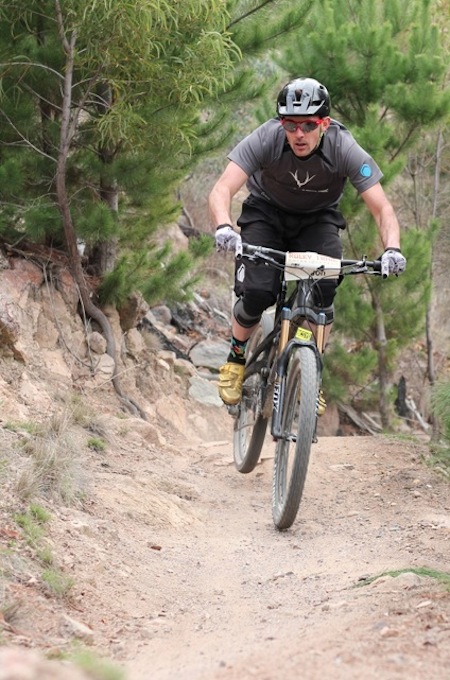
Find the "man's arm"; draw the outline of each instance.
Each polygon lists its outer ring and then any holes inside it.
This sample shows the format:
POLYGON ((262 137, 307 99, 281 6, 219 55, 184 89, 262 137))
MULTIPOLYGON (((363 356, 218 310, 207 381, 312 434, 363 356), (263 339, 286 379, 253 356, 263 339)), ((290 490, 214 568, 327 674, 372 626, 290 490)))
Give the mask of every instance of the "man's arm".
POLYGON ((215 227, 225 224, 232 225, 231 210, 231 202, 233 197, 245 183, 249 176, 234 162, 230 161, 225 170, 214 186, 209 196, 209 206, 211 217, 215 227))
POLYGON ((400 227, 395 212, 380 183, 377 184, 360 194, 375 220, 377 225, 382 243, 385 249, 392 248, 400 248, 400 227))

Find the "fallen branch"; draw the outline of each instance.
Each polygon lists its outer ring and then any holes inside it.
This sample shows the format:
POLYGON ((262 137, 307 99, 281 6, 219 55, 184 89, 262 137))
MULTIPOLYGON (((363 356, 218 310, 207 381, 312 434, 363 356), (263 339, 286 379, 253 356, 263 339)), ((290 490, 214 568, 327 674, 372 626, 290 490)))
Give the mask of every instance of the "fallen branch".
POLYGON ((430 426, 425 420, 419 411, 412 397, 408 397, 404 400, 409 410, 415 418, 419 424, 422 429, 426 432, 430 431, 430 426))
POLYGON ((343 413, 360 429, 374 435, 379 433, 382 431, 382 427, 375 420, 365 413, 358 413, 354 408, 347 404, 339 403, 338 406, 339 411, 343 413))

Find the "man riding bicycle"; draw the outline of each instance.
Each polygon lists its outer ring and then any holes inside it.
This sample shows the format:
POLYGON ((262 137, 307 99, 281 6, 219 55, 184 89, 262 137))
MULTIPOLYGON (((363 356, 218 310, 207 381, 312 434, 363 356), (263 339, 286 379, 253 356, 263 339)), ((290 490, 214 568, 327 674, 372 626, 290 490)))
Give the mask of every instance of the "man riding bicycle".
MULTIPOLYGON (((382 261, 392 275, 404 272, 406 261, 400 250, 400 227, 393 208, 380 183, 382 172, 370 155, 359 146, 349 131, 340 123, 330 117, 330 98, 327 89, 315 79, 302 77, 290 81, 279 92, 277 100, 277 117, 266 122, 241 141, 228 155, 229 163, 210 193, 209 203, 212 220, 217 228, 215 236, 218 250, 235 250, 240 241, 286 251, 313 251, 336 258, 342 258, 340 232, 347 224, 338 206, 348 179, 361 196, 376 222, 384 250, 382 261), (249 191, 237 223, 241 230, 239 235, 232 227, 231 200, 246 182, 249 191)), ((274 304, 280 285, 279 274, 274 268, 258 266, 251 262, 238 260, 235 266, 235 292, 238 298, 233 311, 231 345, 227 361, 219 370, 219 394, 225 404, 234 405, 240 402, 244 375, 246 345, 264 310, 274 304)), ((334 315, 333 302, 340 279, 325 279, 315 289, 315 307, 325 313, 327 321, 325 339, 329 337, 334 315)), ((324 413, 325 403, 322 396, 318 414, 324 413)))

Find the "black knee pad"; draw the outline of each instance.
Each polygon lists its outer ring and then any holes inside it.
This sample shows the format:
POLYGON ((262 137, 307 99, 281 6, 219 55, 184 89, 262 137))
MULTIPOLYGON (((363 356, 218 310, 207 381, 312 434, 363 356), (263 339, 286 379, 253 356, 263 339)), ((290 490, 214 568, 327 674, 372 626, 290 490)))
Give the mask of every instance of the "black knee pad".
POLYGON ((329 280, 321 280, 314 288, 313 296, 315 305, 325 308, 332 307, 337 288, 341 281, 341 279, 331 279, 329 280))
POLYGON ((333 302, 340 279, 336 280, 320 281, 319 285, 314 287, 314 303, 313 308, 316 313, 324 313, 326 317, 326 325, 333 323, 334 317, 334 307, 333 302))
POLYGON ((265 291, 251 291, 250 293, 247 291, 242 298, 237 301, 234 307, 234 315, 238 323, 245 328, 250 328, 260 321, 260 319, 264 310, 274 304, 276 299, 273 293, 265 291))

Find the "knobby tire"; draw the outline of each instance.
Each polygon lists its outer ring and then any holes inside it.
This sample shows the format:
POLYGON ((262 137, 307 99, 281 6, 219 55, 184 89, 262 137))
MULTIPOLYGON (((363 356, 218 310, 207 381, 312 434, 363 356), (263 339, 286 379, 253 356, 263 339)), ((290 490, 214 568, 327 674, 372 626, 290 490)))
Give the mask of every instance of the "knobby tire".
MULTIPOLYGON (((247 473, 252 472, 259 460, 261 451, 264 441, 268 422, 268 418, 263 416, 261 412, 265 394, 266 380, 258 370, 244 379, 242 399, 239 405, 239 411, 234 423, 233 452, 235 467, 240 473, 247 473)), ((273 320, 268 314, 264 313, 258 326, 253 333, 247 346, 246 356, 248 360, 258 345, 273 329, 273 320)), ((262 361, 261 368, 266 364, 262 361)))
POLYGON ((292 525, 297 515, 303 492, 308 466, 311 446, 315 432, 319 386, 319 377, 315 352, 307 346, 294 349, 288 365, 282 425, 283 434, 296 436, 296 441, 285 439, 278 439, 275 452, 272 498, 272 513, 275 526, 280 530, 285 530, 292 525))

